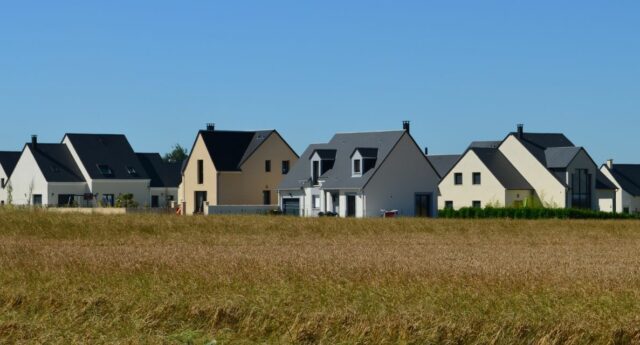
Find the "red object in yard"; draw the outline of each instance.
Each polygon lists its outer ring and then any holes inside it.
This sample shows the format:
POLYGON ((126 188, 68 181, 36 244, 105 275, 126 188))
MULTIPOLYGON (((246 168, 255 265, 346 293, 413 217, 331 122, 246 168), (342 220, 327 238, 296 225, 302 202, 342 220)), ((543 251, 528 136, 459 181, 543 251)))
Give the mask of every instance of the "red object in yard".
POLYGON ((395 218, 398 214, 398 210, 392 210, 388 211, 386 210, 382 210, 382 216, 385 218, 395 218))

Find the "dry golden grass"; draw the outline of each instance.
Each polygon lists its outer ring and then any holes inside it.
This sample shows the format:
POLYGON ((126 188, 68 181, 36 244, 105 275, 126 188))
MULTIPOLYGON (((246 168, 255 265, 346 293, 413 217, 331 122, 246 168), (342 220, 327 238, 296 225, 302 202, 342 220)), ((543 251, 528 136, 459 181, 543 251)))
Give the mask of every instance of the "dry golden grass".
POLYGON ((93 344, 203 344, 296 343, 323 344, 527 344, 640 343, 640 221, 559 221, 374 219, 370 220, 300 219, 280 217, 185 217, 148 215, 98 216, 0 211, 0 343, 93 344))

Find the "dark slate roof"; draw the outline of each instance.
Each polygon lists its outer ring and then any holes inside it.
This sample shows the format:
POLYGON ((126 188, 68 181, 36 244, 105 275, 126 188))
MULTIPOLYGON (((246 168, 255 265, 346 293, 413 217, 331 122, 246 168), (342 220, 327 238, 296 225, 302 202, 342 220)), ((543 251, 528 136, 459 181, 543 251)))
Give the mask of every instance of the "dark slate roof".
POLYGON ((440 177, 444 177, 453 167, 458 161, 462 155, 428 155, 427 157, 428 159, 434 167, 437 173, 440 177))
POLYGON ((159 153, 135 153, 143 166, 147 174, 151 180, 150 187, 159 188, 176 188, 179 186, 181 179, 181 172, 182 162, 172 162, 172 163, 163 161, 159 153))
POLYGON ((356 148, 350 156, 351 158, 355 152, 359 152, 363 159, 364 158, 377 158, 378 150, 377 148, 356 148))
POLYGON ((518 138, 518 133, 513 132, 509 134, 512 135, 522 143, 542 164, 546 166, 546 155, 545 153, 546 149, 553 147, 572 147, 576 146, 563 134, 557 133, 523 133, 522 138, 518 138))
POLYGON ((596 189, 614 190, 618 189, 617 188, 614 183, 610 181, 608 177, 607 177, 599 170, 597 170, 596 177, 596 189))
POLYGON ((495 148, 471 148, 470 151, 473 151, 483 163, 506 189, 532 190, 533 188, 527 181, 515 168, 502 153, 502 152, 495 148))
POLYGON ((545 150, 546 163, 546 167, 550 169, 567 168, 570 163, 572 162, 575 157, 582 149, 581 147, 550 147, 545 150))
POLYGON ((310 181, 310 173, 309 160, 316 150, 336 150, 334 168, 324 174, 323 189, 359 189, 363 188, 405 132, 406 131, 387 131, 385 132, 370 132, 337 134, 326 144, 315 144, 308 147, 289 173, 280 184, 279 189, 284 190, 298 189, 310 181), (351 155, 358 147, 377 148, 376 166, 360 177, 352 177, 351 170, 351 155))
POLYGON ((77 154, 82 164, 92 179, 149 179, 149 178, 125 136, 117 134, 66 134, 77 154), (105 177, 99 170, 98 165, 107 165, 114 174, 105 177), (129 167, 136 171, 133 175, 129 173, 129 167))
MULTIPOLYGON (((337 151, 334 149, 318 149, 313 151, 317 153, 320 158, 324 160, 335 160, 336 155, 337 151)), ((308 158, 312 158, 313 154, 314 153, 312 153, 310 157, 308 158)))
POLYGON ((609 169, 612 175, 616 180, 619 184, 623 190, 634 196, 640 196, 640 164, 613 164, 612 168, 609 169))
POLYGON ((203 130, 198 133, 203 139, 204 143, 215 166, 218 171, 240 171, 241 166, 255 151, 275 130, 253 131, 218 131, 220 130, 211 131, 203 130))
POLYGON ((0 151, 0 165, 3 169, 7 176, 11 176, 12 173, 21 155, 21 151, 0 151))
POLYGON ((502 142, 500 141, 473 141, 469 146, 469 148, 498 148, 502 142))
POLYGON ((67 147, 65 144, 54 144, 38 143, 35 150, 30 142, 27 146, 32 153, 47 182, 86 182, 80 170, 67 147))

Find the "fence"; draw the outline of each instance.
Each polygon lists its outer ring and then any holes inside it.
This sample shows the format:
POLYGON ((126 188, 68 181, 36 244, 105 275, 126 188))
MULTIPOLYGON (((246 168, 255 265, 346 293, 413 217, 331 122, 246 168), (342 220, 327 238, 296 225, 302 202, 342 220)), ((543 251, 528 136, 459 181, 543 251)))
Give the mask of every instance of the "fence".
POLYGON ((278 205, 221 205, 213 206, 205 205, 204 210, 205 215, 211 215, 234 214, 267 214, 272 211, 278 210, 278 205))

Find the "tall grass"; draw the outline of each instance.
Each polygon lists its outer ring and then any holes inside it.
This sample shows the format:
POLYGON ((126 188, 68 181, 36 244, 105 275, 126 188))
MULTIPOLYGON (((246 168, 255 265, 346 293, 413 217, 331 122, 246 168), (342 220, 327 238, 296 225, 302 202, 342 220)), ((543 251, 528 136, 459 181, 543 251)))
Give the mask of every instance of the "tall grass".
POLYGON ((281 217, 185 217, 150 215, 92 216, 20 211, 0 213, 0 343, 93 344, 206 344, 214 341, 218 344, 367 344, 490 343, 501 344, 630 343, 640 341, 640 255, 640 225, 637 221, 527 220, 309 219, 281 217))

